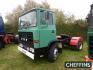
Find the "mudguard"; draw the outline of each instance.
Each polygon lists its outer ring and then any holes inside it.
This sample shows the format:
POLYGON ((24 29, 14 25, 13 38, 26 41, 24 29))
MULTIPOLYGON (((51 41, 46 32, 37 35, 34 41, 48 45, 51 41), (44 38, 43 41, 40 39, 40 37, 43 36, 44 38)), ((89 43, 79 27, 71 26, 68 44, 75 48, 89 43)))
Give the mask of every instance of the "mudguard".
POLYGON ((78 42, 83 42, 83 38, 81 37, 72 37, 70 41, 70 45, 73 46, 77 46, 78 42))

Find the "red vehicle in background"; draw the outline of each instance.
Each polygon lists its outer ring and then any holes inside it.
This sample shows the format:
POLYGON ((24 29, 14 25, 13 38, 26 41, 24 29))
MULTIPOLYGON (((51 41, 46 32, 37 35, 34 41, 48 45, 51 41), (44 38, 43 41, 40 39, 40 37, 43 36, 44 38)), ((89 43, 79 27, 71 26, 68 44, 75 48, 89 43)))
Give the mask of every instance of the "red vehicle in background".
POLYGON ((4 23, 1 15, 0 17, 0 49, 5 47, 5 44, 8 44, 14 42, 14 43, 18 43, 18 39, 15 37, 17 36, 12 33, 6 33, 4 30, 4 23))

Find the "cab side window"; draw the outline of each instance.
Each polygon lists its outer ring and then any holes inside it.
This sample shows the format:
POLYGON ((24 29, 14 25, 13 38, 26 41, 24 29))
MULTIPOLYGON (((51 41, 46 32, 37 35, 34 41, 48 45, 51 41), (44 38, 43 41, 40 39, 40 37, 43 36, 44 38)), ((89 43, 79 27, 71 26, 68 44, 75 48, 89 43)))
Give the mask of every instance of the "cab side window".
POLYGON ((39 12, 41 13, 41 17, 40 18, 42 19, 40 20, 41 22, 40 21, 41 25, 47 25, 45 24, 49 25, 52 25, 53 23, 53 14, 50 12, 44 11, 39 12))
POLYGON ((49 15, 48 24, 51 25, 53 24, 53 17, 52 13, 49 13, 49 15))
POLYGON ((40 24, 42 25, 46 25, 46 22, 45 11, 40 11, 40 24))

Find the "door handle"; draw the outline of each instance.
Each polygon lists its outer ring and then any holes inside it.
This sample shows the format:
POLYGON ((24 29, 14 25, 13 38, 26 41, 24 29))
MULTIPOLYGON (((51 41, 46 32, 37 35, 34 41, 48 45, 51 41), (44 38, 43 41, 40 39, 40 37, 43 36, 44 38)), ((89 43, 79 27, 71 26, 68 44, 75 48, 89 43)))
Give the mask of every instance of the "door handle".
POLYGON ((54 29, 53 31, 52 29, 52 33, 55 33, 54 29))

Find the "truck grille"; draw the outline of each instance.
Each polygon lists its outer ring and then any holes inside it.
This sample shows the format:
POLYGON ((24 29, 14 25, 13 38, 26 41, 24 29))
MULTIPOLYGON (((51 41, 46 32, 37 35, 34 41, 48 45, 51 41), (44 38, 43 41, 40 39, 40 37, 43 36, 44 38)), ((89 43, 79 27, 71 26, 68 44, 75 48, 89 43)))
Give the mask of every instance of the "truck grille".
POLYGON ((19 39, 20 43, 21 43, 26 47, 34 47, 33 42, 33 33, 31 32, 19 32, 19 39))

